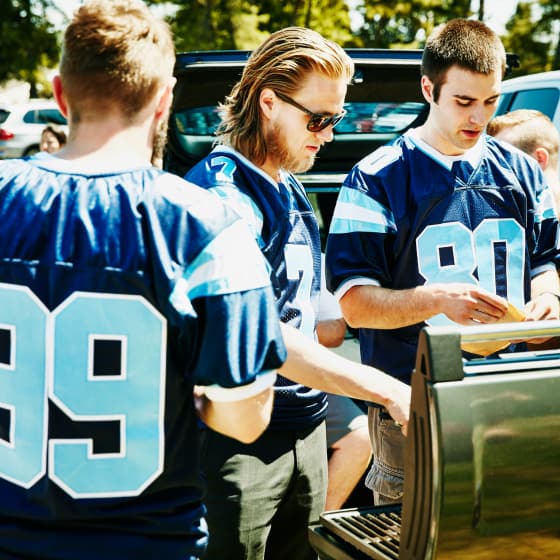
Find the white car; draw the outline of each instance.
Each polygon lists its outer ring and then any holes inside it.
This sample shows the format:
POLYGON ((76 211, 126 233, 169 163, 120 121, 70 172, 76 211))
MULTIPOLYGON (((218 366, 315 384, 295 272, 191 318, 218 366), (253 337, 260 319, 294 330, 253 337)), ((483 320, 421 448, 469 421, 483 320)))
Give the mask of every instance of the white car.
POLYGON ((501 114, 518 109, 536 109, 547 115, 560 131, 560 70, 531 74, 506 80, 502 84, 502 94, 496 114, 501 114))
POLYGON ((0 159, 24 157, 39 151, 40 134, 47 124, 53 124, 66 126, 67 121, 60 112, 55 100, 31 100, 24 103, 0 106, 0 159))

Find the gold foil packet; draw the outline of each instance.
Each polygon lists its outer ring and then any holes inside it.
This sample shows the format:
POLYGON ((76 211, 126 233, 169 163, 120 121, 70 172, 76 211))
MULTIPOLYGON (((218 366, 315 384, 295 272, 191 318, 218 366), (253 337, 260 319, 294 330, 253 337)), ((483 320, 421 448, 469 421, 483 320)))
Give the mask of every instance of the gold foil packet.
MULTIPOLYGON (((484 357, 494 353, 505 348, 511 344, 511 341, 505 340, 494 340, 492 341, 468 342, 461 344, 461 349, 464 351, 479 355, 484 357)), ((525 318, 525 314, 513 305, 514 304, 509 303, 507 313, 499 320, 495 323, 510 323, 523 321, 525 318)))

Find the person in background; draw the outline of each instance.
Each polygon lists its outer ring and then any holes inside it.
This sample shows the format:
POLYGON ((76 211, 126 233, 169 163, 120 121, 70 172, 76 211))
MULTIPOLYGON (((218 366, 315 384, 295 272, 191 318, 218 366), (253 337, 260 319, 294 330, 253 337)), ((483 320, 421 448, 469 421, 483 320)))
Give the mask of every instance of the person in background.
POLYGON ((557 212, 560 215, 560 184, 559 165, 560 133, 548 116, 537 110, 529 109, 519 109, 494 117, 487 126, 487 133, 500 140, 508 142, 534 158, 539 164, 554 195, 557 212))
POLYGON ((106 560, 139 559, 194 560, 202 555, 207 539, 199 461, 198 417, 218 432, 247 443, 258 437, 270 421, 276 372, 286 356, 273 292, 264 259, 243 220, 213 195, 150 164, 160 121, 167 120, 173 91, 175 54, 171 32, 140 0, 91 0, 80 5, 65 31, 59 75, 53 81, 55 97, 70 126, 69 141, 60 151, 0 162, 0 307, 2 371, 0 378, 3 412, 0 418, 0 557, 11 558, 106 560))
POLYGON ((203 428, 202 464, 208 490, 206 497, 210 535, 207 560, 268 559, 317 560, 308 538, 308 525, 316 521, 324 508, 327 477, 325 418, 327 411, 327 392, 386 404, 394 419, 406 430, 410 403, 410 388, 380 371, 338 356, 315 341, 316 310, 319 302, 321 249, 318 223, 306 193, 294 174, 311 168, 322 145, 333 139, 333 128, 344 116, 344 97, 353 73, 353 62, 339 45, 325 39, 319 34, 306 28, 290 27, 271 34, 250 56, 238 81, 222 105, 217 147, 187 173, 186 178, 226 199, 248 223, 268 263, 288 354, 275 387, 275 400, 270 426, 254 444, 241 444, 207 427, 203 428))
MULTIPOLYGON (((327 394, 328 404, 326 420, 326 428, 328 463, 328 480, 325 507, 327 511, 339 509, 347 506, 347 502, 363 477, 371 459, 371 445, 368 431, 367 414, 357 403, 348 397, 334 394, 327 394)), ((338 348, 343 344, 347 331, 347 326, 342 314, 337 300, 326 288, 324 269, 324 258, 321 258, 321 287, 316 329, 318 342, 329 348, 338 348)))
MULTIPOLYGON (((506 66, 505 50, 498 36, 482 22, 457 18, 437 27, 427 39, 423 54, 420 88, 429 106, 427 121, 365 157, 352 168, 340 190, 326 245, 326 285, 338 298, 348 326, 360 329, 361 360, 409 383, 416 357, 419 331, 426 325, 477 325, 494 323, 505 317, 510 303, 523 310, 528 320, 557 319, 559 315, 558 246, 558 225, 552 196, 539 166, 532 158, 484 134, 496 107, 506 66)), ((403 501, 405 439, 382 407, 370 406, 369 415, 374 460, 366 481, 377 505, 403 501)))
POLYGON ((61 149, 66 144, 67 140, 66 132, 62 128, 57 125, 49 124, 42 130, 40 141, 40 151, 51 153, 53 153, 61 149))

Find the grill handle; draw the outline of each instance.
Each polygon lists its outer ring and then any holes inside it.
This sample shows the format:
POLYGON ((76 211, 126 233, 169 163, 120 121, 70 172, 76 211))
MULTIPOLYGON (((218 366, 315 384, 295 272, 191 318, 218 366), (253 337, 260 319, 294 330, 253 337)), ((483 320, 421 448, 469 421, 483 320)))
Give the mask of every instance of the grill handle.
POLYGON ((511 341, 560 336, 560 320, 549 320, 547 321, 528 321, 513 323, 500 323, 476 326, 461 327, 457 326, 426 326, 420 332, 415 370, 420 372, 433 382, 457 381, 464 378, 464 370, 463 355, 460 344, 493 341, 511 341))

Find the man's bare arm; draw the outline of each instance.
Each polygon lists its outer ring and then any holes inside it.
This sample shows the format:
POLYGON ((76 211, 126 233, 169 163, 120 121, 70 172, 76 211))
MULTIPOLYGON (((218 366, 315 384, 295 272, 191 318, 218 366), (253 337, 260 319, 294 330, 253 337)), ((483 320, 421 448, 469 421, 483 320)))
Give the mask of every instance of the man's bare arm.
POLYGON ((234 438, 244 443, 250 443, 254 441, 262 434, 269 424, 273 405, 274 393, 273 387, 269 387, 257 394, 242 400, 224 401, 212 400, 208 398, 204 387, 196 387, 194 395, 196 408, 201 420, 212 429, 227 436, 234 438))
POLYGON ((385 406, 395 421, 402 424, 404 434, 408 425, 410 402, 410 387, 404 383, 379 370, 342 357, 313 341, 299 331, 282 323, 282 332, 288 352, 287 360, 278 372, 284 376, 298 383, 327 392, 377 403, 385 406))
POLYGON ((502 318, 507 310, 507 301, 474 285, 455 283, 453 284, 430 284, 408 289, 396 290, 369 285, 353 286, 340 300, 341 309, 348 324, 354 328, 394 329, 422 322, 438 314, 442 313, 455 322, 462 325, 469 325, 494 322, 502 318))

